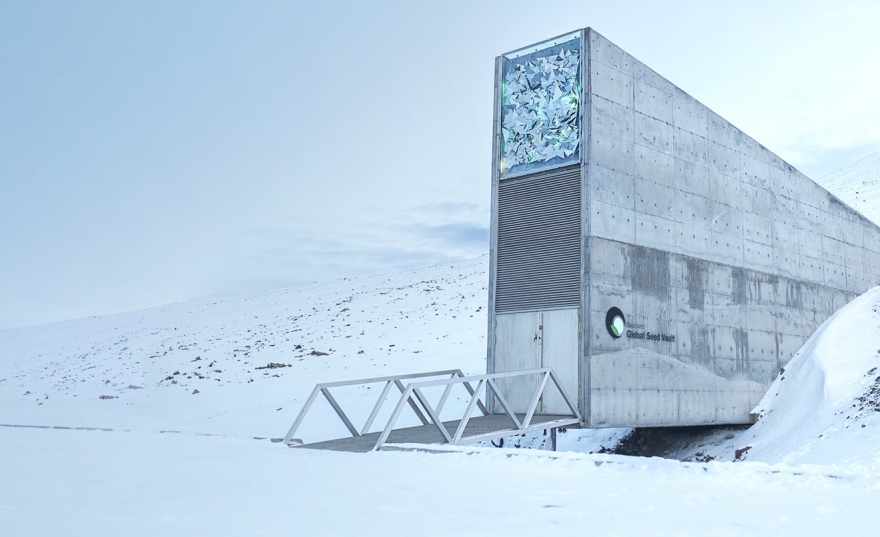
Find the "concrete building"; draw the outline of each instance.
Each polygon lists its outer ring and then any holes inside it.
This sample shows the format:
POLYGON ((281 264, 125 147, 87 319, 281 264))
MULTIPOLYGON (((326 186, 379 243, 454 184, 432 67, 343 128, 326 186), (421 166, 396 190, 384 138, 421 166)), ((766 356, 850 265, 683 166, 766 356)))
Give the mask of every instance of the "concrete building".
MULTIPOLYGON (((750 137, 593 30, 585 29, 497 57, 489 303, 488 373, 552 366, 569 393, 577 398, 585 426, 662 426, 749 423, 751 411, 779 372, 821 323, 841 306, 880 281, 880 229, 750 137)), ((506 400, 520 409, 527 405, 535 386, 512 382, 502 385, 506 400)), ((560 398, 547 394, 538 411, 548 413, 565 411, 560 398)))

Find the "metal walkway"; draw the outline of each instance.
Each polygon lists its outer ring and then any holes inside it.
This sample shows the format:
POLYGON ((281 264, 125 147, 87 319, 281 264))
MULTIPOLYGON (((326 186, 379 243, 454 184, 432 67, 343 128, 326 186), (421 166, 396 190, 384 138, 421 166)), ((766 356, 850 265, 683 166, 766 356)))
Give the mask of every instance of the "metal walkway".
POLYGON ((379 450, 387 443, 451 444, 456 445, 471 443, 539 430, 575 425, 580 422, 580 414, 550 367, 514 372, 466 376, 459 370, 451 370, 319 384, 314 389, 284 439, 287 446, 356 452, 379 450), (294 436, 319 394, 324 396, 350 433, 350 437, 305 444, 294 436), (384 383, 384 387, 363 427, 357 429, 330 391, 332 387, 359 386, 384 383), (498 386, 498 380, 537 376, 537 386, 525 412, 513 412, 498 386), (440 420, 452 389, 461 385, 471 395, 467 405, 459 420, 440 420), (541 414, 536 412, 549 383, 556 388, 570 411, 570 414, 541 414), (370 431, 390 392, 395 386, 402 393, 383 431, 370 431), (400 416, 408 407, 423 424, 415 426, 396 428, 400 416), (437 403, 432 405, 424 393, 427 388, 443 387, 442 395, 437 403), (484 403, 491 394, 503 413, 490 414, 484 403), (444 379, 420 380, 419 379, 448 376, 444 379), (405 387, 403 380, 411 381, 405 387))

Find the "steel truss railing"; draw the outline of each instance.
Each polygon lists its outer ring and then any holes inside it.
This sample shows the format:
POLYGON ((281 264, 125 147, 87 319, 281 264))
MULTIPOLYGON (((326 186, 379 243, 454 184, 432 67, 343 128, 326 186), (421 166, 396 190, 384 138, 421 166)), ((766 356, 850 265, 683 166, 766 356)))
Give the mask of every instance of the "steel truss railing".
MULTIPOLYGON (((353 436, 360 436, 368 433, 380 411, 392 388, 396 386, 402 395, 407 390, 401 381, 429 377, 449 376, 453 378, 464 378, 463 372, 457 369, 421 373, 381 377, 317 384, 282 442, 286 444, 297 445, 301 443, 292 437, 302 423, 313 404, 319 395, 323 395, 346 427, 353 436), (332 388, 382 383, 386 383, 363 428, 359 431, 340 406, 329 390, 332 388)), ((419 419, 425 425, 429 423, 421 409, 413 402, 412 407, 413 411, 419 419)))
POLYGON ((580 415, 575 405, 550 367, 501 373, 466 376, 458 369, 317 384, 284 439, 284 443, 290 446, 303 445, 294 436, 320 393, 324 396, 354 438, 368 434, 391 390, 394 386, 402 393, 386 426, 377 439, 374 450, 379 450, 385 444, 404 410, 409 407, 423 425, 431 425, 438 430, 446 444, 464 444, 542 429, 552 428, 575 424, 580 421, 580 415), (386 383, 364 425, 359 431, 328 389, 336 387, 382 383, 386 383), (496 401, 514 426, 476 435, 464 436, 465 431, 475 409, 479 409, 484 417, 490 413, 483 403, 491 391, 496 401), (538 376, 537 387, 524 414, 515 413, 498 387, 497 380, 530 376, 538 376), (554 384, 569 410, 571 415, 556 415, 555 420, 532 422, 549 382, 554 384), (460 383, 471 396, 465 410, 454 431, 450 431, 440 417, 453 388, 460 383), (443 393, 435 407, 424 394, 424 388, 445 386, 443 393), (449 375, 450 378, 410 382, 405 387, 402 381, 449 375))

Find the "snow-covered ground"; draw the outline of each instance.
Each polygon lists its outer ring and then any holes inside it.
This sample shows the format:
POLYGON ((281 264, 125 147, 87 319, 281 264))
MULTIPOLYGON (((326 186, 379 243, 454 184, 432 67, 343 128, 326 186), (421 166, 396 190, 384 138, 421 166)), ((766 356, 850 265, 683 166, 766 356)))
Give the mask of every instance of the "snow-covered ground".
MULTIPOLYGON (((627 430, 569 431, 558 439, 561 452, 514 448, 546 446, 541 436, 509 439, 504 448, 447 449, 448 453, 396 452, 353 454, 291 449, 267 439, 283 436, 315 383, 456 367, 475 374, 485 370, 487 258, 378 277, 345 279, 301 288, 208 298, 131 313, 0 331, 0 535, 257 535, 285 533, 299 535, 531 535, 547 532, 599 535, 848 535, 877 533, 880 492, 880 287, 868 292, 829 318, 787 367, 761 403, 761 420, 748 430, 722 430, 675 454, 692 462, 599 453, 615 447, 627 430)), ((874 219, 877 205, 857 201, 880 174, 880 155, 856 163, 861 175, 843 171, 835 194, 874 219)), ((301 432, 306 441, 346 434, 328 407, 319 405, 301 432)), ((345 408, 364 414, 376 399, 375 389, 357 388, 335 393, 345 408)), ((449 403, 454 410, 465 403, 460 396, 449 403)))
MULTIPOLYGON (((0 424, 50 425, 155 431, 168 430, 240 436, 282 437, 315 384, 321 382, 455 368, 471 373, 485 373, 487 256, 468 262, 376 277, 351 279, 262 293, 206 298, 137 312, 0 331, 0 424)), ((366 390, 339 395, 353 407, 372 395, 366 390)), ((336 429, 312 431, 319 436, 336 434, 336 429)))
POLYGON ((0 429, 4 463, 0 469, 0 534, 12 536, 249 536, 272 535, 345 536, 628 535, 871 535, 877 530, 878 475, 827 471, 824 467, 794 469, 757 463, 693 463, 603 455, 557 454, 535 451, 486 449, 470 454, 436 454, 393 452, 353 454, 287 448, 277 444, 242 439, 137 433, 0 429))

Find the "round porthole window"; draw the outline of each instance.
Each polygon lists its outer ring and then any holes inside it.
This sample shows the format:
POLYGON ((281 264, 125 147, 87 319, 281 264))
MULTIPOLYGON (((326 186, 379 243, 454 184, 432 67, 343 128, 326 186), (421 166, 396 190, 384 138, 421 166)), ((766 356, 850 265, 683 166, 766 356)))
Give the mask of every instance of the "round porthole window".
POLYGON ((625 331, 626 323, 625 318, 621 310, 616 307, 611 307, 606 314, 606 327, 610 335, 614 338, 620 338, 625 331))

